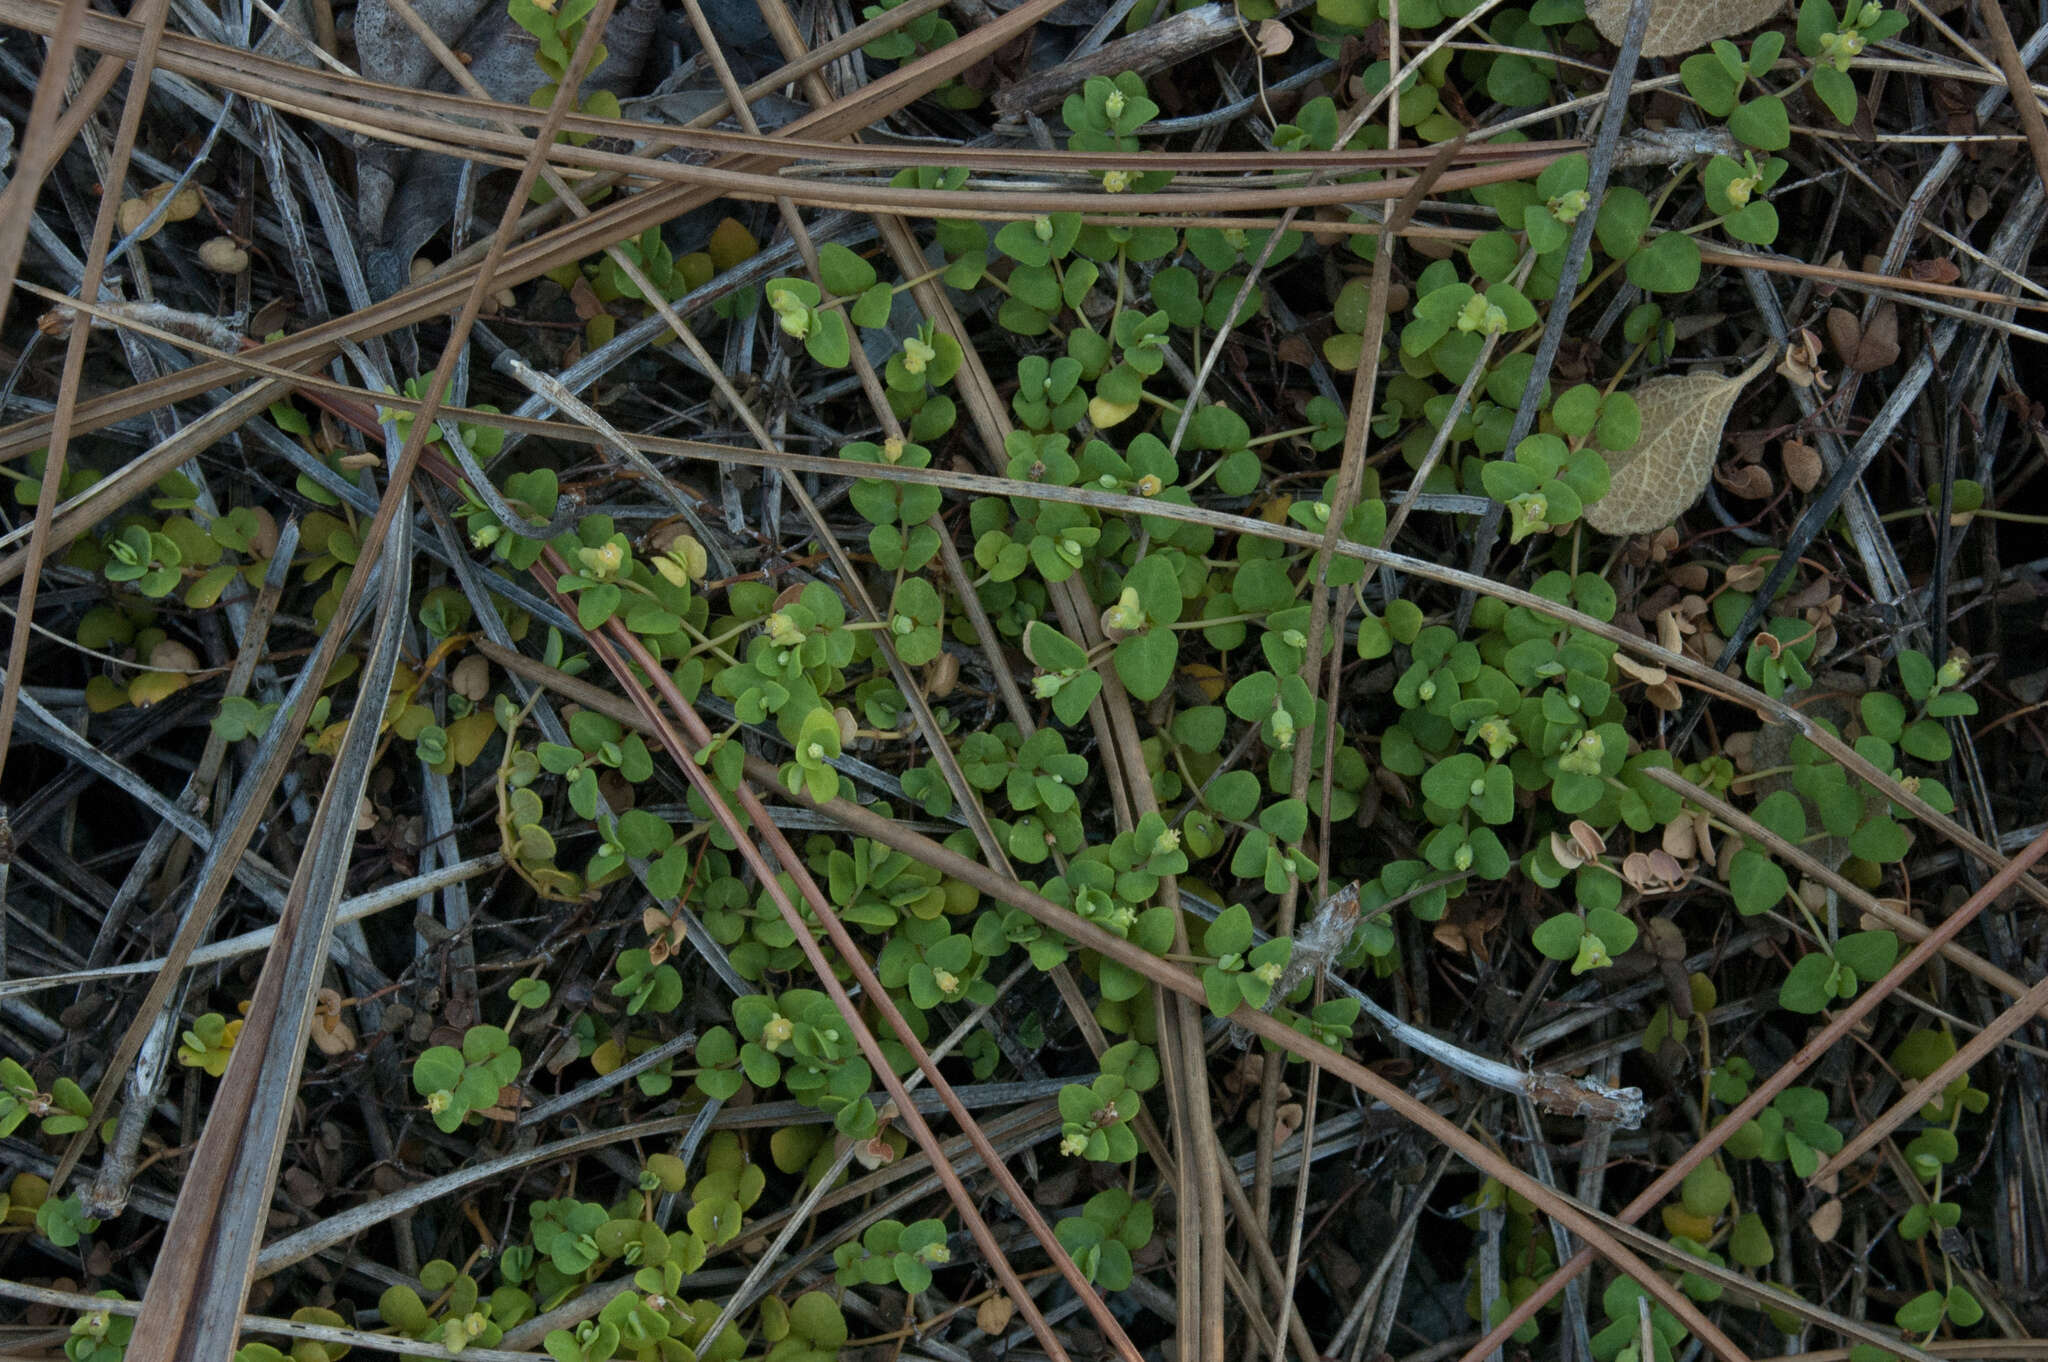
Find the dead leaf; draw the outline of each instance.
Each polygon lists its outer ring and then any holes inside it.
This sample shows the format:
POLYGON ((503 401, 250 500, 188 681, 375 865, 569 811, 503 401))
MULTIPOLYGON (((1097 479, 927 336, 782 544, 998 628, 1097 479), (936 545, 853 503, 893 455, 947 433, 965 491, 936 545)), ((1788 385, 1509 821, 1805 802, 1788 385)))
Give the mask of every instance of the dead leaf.
POLYGON ((1754 592, 1768 576, 1772 563, 1760 561, 1730 564, 1725 571, 1725 583, 1729 589, 1740 592, 1754 592))
POLYGON ((1839 1198, 1831 1198, 1817 1209, 1809 1219, 1808 1226, 1815 1239, 1822 1243, 1831 1242, 1841 1228, 1844 1216, 1843 1204, 1839 1198))
POLYGON ((450 674, 451 687, 457 693, 474 702, 482 700, 489 692, 489 664, 482 655, 470 655, 455 665, 450 674))
POLYGON ((1260 22, 1256 34, 1256 45, 1261 55, 1269 58, 1284 55, 1293 45, 1293 31, 1283 22, 1273 17, 1260 22))
POLYGON ((982 1302, 976 1309, 976 1323, 983 1333, 990 1335, 1000 1335, 1006 1330, 1015 1312, 1014 1304, 1006 1293, 998 1292, 982 1302))
POLYGON ((1584 819, 1574 819, 1569 826, 1570 837, 1579 849, 1583 858, 1590 861, 1605 853, 1607 846, 1601 833, 1584 819))
POLYGON ((1821 342, 1811 331, 1802 328, 1794 335, 1776 371, 1797 387, 1812 388, 1825 392, 1830 385, 1826 374, 1820 363, 1821 342))
POLYGON ((1698 854, 1698 844, 1694 834, 1694 824, 1690 818, 1683 816, 1664 826, 1661 838, 1663 850, 1677 861, 1689 860, 1698 854))
POLYGON ((214 272, 229 275, 241 274, 249 268, 250 258, 249 253, 228 236, 217 236, 203 243, 198 250, 198 258, 204 267, 214 272))
POLYGON ((1753 500, 1768 499, 1774 491, 1774 482, 1766 470, 1754 463, 1732 467, 1716 468, 1715 479, 1722 488, 1738 498, 1753 500))
POLYGON ((159 642, 152 648, 147 660, 150 666, 175 672, 197 672, 200 667, 200 660, 191 648, 182 642, 167 639, 159 642))
POLYGON ((1668 918, 1654 917, 1648 920, 1644 934, 1645 946, 1649 953, 1657 959, 1667 961, 1682 961, 1687 953, 1687 946, 1682 930, 1668 918))
POLYGON ((310 1034, 313 1044, 324 1054, 332 1057, 350 1053, 357 1047, 357 1036, 342 1018, 343 997, 333 988, 321 988, 316 995, 316 1004, 310 1034))
POLYGON ((1817 450, 1803 442, 1787 440, 1781 445, 1781 458, 1789 481, 1801 492, 1810 492, 1819 483, 1825 467, 1817 450))
POLYGON ((1616 536, 1648 533, 1667 525, 1699 499, 1712 472, 1729 412, 1745 386, 1772 361, 1769 349, 1736 376, 1698 374, 1650 379, 1633 392, 1641 415, 1641 437, 1630 451, 1609 455, 1612 481, 1607 495, 1586 507, 1585 519, 1594 529, 1616 536))
POLYGON ((1947 285, 1956 283, 1960 277, 1960 269, 1952 260, 1938 258, 1912 261, 1906 265, 1906 273, 1911 277, 1924 282, 1947 285))
POLYGON ((1900 358, 1897 330, 1897 310, 1895 304, 1885 303, 1879 307, 1866 328, 1853 312, 1840 308, 1831 309, 1826 318, 1826 326, 1831 344, 1847 368, 1857 373, 1869 373, 1888 367, 1900 358))
POLYGON ((1624 654, 1617 654, 1616 659, 1617 666, 1624 674, 1647 685, 1654 685, 1668 679, 1668 674, 1663 668, 1648 664, 1638 663, 1624 654))
MULTIPOLYGON (((1640 53, 1644 57, 1678 56, 1703 47, 1717 39, 1731 37, 1761 25, 1778 15, 1783 0, 1649 0, 1650 14, 1640 53)), ((1586 7, 1589 18, 1608 42, 1620 46, 1631 6, 1628 0, 1588 0, 1586 7)))

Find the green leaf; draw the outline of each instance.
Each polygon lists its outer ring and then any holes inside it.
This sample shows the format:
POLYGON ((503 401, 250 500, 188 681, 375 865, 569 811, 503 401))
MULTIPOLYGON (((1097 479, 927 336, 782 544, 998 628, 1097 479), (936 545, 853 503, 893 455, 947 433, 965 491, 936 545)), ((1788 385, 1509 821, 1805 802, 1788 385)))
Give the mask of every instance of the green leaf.
POLYGON ((835 242, 826 244, 818 248, 819 276, 826 290, 836 296, 849 297, 863 293, 878 281, 874 267, 846 246, 835 242))
POLYGON ((1651 209, 1647 198, 1640 191, 1626 187, 1610 187, 1603 198, 1596 222, 1595 235, 1603 250, 1613 259, 1624 262, 1637 253, 1651 220, 1651 209))
POLYGON ((1804 839, 1807 833, 1807 822, 1804 810, 1796 795, 1786 789, 1774 792, 1759 803, 1753 813, 1757 822, 1787 841, 1796 845, 1804 839))
POLYGON ((1465 807, 1475 796, 1472 786, 1481 781, 1485 768, 1485 761, 1475 753, 1461 751, 1435 764, 1422 776, 1421 785, 1425 798, 1442 808, 1454 812, 1465 807))
POLYGON ((1782 150, 1790 145, 1789 119, 1783 101, 1774 94, 1746 101, 1730 115, 1728 121, 1729 131, 1740 141, 1759 150, 1772 151, 1782 150))
POLYGON ((1860 700, 1859 707, 1866 730, 1889 743, 1898 743, 1903 732, 1907 716, 1905 705, 1897 697, 1885 692, 1874 691, 1865 694, 1860 700))
POLYGON ((886 283, 876 283, 861 293, 848 309, 848 314, 856 325, 870 329, 879 329, 887 326, 893 306, 894 288, 886 283))
POLYGON ((813 324, 804 342, 807 353, 817 362, 831 368, 843 368, 851 359, 851 342, 845 316, 839 311, 821 311, 813 314, 813 324))
POLYGON ((1626 273, 1631 282, 1651 293, 1690 293, 1697 285, 1702 268, 1698 246, 1689 236, 1675 232, 1667 232, 1654 239, 1628 259, 1626 273))
POLYGON ((1684 1178, 1681 1189, 1681 1197, 1686 1210, 1696 1216, 1709 1219, 1719 1216, 1727 1207, 1733 1195, 1733 1180, 1718 1164, 1710 1162, 1697 1167, 1684 1178))
POLYGON ((1248 909, 1240 904, 1225 909, 1203 932, 1203 954, 1220 958, 1226 956, 1243 954, 1251 945, 1254 933, 1248 909))
POLYGON ((1213 1015, 1226 1018, 1233 1012, 1242 1000, 1239 986, 1242 976, 1211 967, 1202 970, 1202 978, 1207 1006, 1213 1015))
POLYGON ((1940 1325, 1947 1303, 1942 1292, 1930 1290, 1916 1296, 1898 1309, 1895 1319, 1900 1328, 1914 1334, 1928 1334, 1940 1325))
POLYGON ((1611 956, 1619 956, 1632 947, 1638 937, 1638 929, 1632 920, 1614 909, 1602 907, 1591 909, 1587 915, 1588 929, 1600 938, 1611 956))
POLYGON ((1888 930, 1874 930, 1855 933, 1842 937, 1837 943, 1834 956, 1845 966, 1849 968, 1864 982, 1875 982, 1888 972, 1898 957, 1899 943, 1895 934, 1888 930))
POLYGON ((1818 1014, 1836 999, 1832 986, 1837 965, 1827 954, 1816 952, 1802 957, 1789 972, 1780 990, 1779 1004, 1788 1010, 1807 1015, 1818 1014))
POLYGON ((1680 66, 1681 83, 1704 112, 1715 118, 1726 118, 1735 110, 1740 88, 1738 79, 1727 71, 1725 64, 1713 54, 1699 53, 1687 58, 1680 66))
POLYGON ((1812 85, 1814 92, 1838 122, 1845 126, 1853 124, 1857 113, 1858 95, 1852 78, 1845 72, 1825 63, 1814 66, 1812 73, 1812 85))
POLYGON ((1903 860, 1912 843, 1912 836, 1901 824, 1887 816, 1880 815, 1871 818, 1860 826, 1850 838, 1850 851, 1855 855, 1878 864, 1894 863, 1903 860))
POLYGON ((1909 754, 1922 760, 1937 763, 1946 762, 1953 753, 1953 745, 1945 727, 1936 720, 1922 719, 1908 725, 1898 743, 1909 754))
POLYGON ((1731 1235, 1729 1243, 1729 1256, 1739 1265, 1750 1268, 1760 1268, 1769 1264, 1775 1256, 1771 1237, 1761 1217, 1754 1211, 1740 1217, 1731 1235))
POLYGON ((1578 953, 1580 940, 1585 930, 1585 922, 1578 914, 1567 912, 1552 916, 1539 925, 1532 935, 1532 943, 1539 952, 1548 958, 1559 961, 1572 959, 1578 953))
POLYGON ((1134 698, 1148 702, 1159 697, 1171 682, 1178 655, 1178 635, 1171 628, 1159 627, 1124 639, 1117 644, 1113 658, 1118 677, 1134 698))
POLYGON ((1739 912, 1746 916, 1773 910, 1782 904, 1789 889, 1789 880, 1782 868, 1760 851, 1745 849, 1736 854, 1731 863, 1729 886, 1739 912))

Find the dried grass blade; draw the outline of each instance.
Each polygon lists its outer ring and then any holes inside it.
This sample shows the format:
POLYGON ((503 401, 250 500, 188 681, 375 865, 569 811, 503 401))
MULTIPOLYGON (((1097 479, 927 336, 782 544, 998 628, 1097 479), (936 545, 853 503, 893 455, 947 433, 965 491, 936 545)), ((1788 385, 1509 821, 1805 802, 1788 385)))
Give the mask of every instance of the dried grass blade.
POLYGON ((354 847, 356 813, 380 744, 384 705, 375 698, 389 691, 396 668, 409 597, 411 522, 402 513, 386 542, 376 636, 363 675, 361 695, 309 831, 309 842, 243 1027, 174 1212, 128 1355, 135 1362, 176 1362, 227 1358, 234 1352, 303 1063, 317 987, 333 935, 334 916, 354 847))

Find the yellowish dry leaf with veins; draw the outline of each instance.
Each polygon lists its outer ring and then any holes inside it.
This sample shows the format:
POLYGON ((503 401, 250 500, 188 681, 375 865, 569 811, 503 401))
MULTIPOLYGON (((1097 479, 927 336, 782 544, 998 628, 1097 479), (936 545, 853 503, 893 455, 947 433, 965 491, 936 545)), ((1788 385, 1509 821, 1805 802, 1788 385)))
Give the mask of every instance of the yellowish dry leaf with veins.
POLYGON ((1775 350, 1767 350, 1740 373, 1731 377, 1708 374, 1653 378, 1640 386, 1633 394, 1641 415, 1641 432, 1634 448, 1609 455, 1610 488, 1606 496, 1586 507, 1585 520, 1598 531, 1619 536, 1649 533, 1668 524, 1700 498, 1712 473, 1727 418, 1740 391, 1774 358, 1775 350))
MULTIPOLYGON (((1649 0, 1650 16, 1640 55, 1648 58, 1688 54, 1718 39, 1746 32, 1770 20, 1781 10, 1784 0, 1649 0)), ((1619 47, 1631 7, 1629 0, 1587 0, 1587 14, 1604 38, 1619 47)))

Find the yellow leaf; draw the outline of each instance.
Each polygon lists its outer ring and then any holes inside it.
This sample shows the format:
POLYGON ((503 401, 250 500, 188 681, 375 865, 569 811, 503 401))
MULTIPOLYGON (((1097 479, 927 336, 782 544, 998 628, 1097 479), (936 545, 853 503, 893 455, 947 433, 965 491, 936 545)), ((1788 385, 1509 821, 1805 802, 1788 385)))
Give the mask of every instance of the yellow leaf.
POLYGON ((129 683, 127 694, 128 701, 140 709, 167 698, 188 684, 188 678, 181 674, 170 672, 147 672, 140 674, 129 683))
POLYGON ((693 252, 685 255, 676 262, 676 267, 683 279, 688 290, 694 290, 709 282, 716 272, 717 267, 709 254, 702 252, 693 252))
POLYGON ((1199 662, 1185 665, 1181 670, 1189 678, 1210 702, 1220 701, 1225 689, 1225 679, 1220 670, 1208 664, 1199 662))
POLYGON ((97 675, 88 679, 85 689, 85 697, 88 709, 91 713, 100 714, 109 712, 130 703, 127 690, 112 678, 102 675, 97 675))
POLYGON ((590 1056, 590 1062, 599 1075, 606 1075, 618 1068, 626 1059, 623 1047, 615 1036, 599 1044, 590 1056))
POLYGON ((1117 403, 1096 396, 1088 403, 1088 418, 1099 431, 1109 429, 1129 418, 1137 409, 1138 403, 1117 403))
POLYGON ((760 244, 746 227, 731 217, 726 217, 719 222, 710 235, 705 251, 718 271, 727 270, 758 253, 760 244))
POLYGON ((1672 1204, 1662 1207, 1660 1213, 1667 1234, 1686 1237, 1700 1243, 1707 1243, 1713 1236, 1713 1222, 1711 1218, 1693 1215, 1681 1205, 1672 1204))
POLYGON ((1713 472, 1727 418, 1741 390, 1767 366, 1774 352, 1768 349, 1741 372, 1731 377, 1709 374, 1654 378, 1639 386, 1633 394, 1642 418, 1638 443, 1628 451, 1607 454, 1611 477, 1608 494, 1585 508, 1585 519, 1595 530, 1618 536, 1648 533, 1668 524, 1700 498, 1713 472))
POLYGON ((456 764, 465 768, 477 761, 485 747, 497 729, 493 716, 488 710, 478 710, 448 725, 448 751, 456 764))

